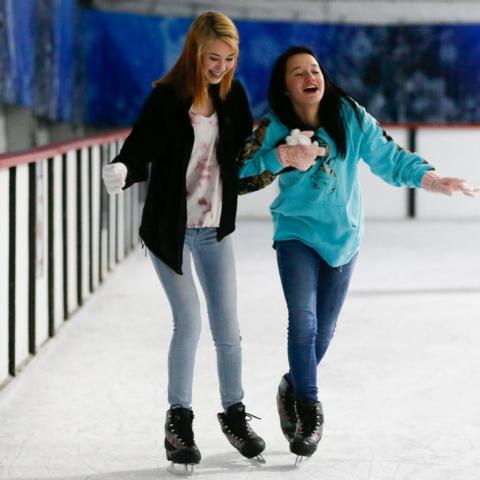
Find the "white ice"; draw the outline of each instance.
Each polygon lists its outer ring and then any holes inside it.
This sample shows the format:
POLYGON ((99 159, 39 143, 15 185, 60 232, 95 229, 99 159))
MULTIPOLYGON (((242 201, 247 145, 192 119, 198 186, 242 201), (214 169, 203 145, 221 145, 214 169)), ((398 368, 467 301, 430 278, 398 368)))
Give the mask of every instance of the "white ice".
MULTIPOLYGON (((253 421, 253 428, 266 439, 265 465, 255 466, 239 456, 223 437, 215 416, 220 407, 213 346, 206 318, 198 351, 194 388, 195 436, 203 458, 194 476, 205 479, 428 480, 472 480, 480 477, 480 222, 369 222, 352 283, 331 347, 318 372, 320 395, 326 414, 325 434, 316 454, 298 470, 278 426, 275 402, 276 386, 286 367, 286 310, 276 269, 270 222, 240 222, 235 235, 240 315, 243 343, 245 402, 249 411, 263 419, 253 421)), ((122 480, 171 478, 163 450, 163 427, 166 404, 166 358, 171 330, 170 309, 149 260, 139 250, 120 265, 79 313, 73 316, 18 377, 0 392, 0 479, 122 480)))

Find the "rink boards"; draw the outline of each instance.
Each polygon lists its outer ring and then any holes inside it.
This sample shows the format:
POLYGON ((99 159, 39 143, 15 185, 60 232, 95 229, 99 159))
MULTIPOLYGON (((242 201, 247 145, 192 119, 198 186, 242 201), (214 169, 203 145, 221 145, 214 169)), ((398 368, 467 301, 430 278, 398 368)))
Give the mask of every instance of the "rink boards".
POLYGON ((14 159, 0 161, 0 386, 16 375, 44 342, 55 335, 59 328, 89 297, 98 287, 106 276, 137 244, 140 208, 139 187, 135 185, 118 195, 108 196, 101 182, 101 167, 116 155, 121 145, 122 137, 102 144, 92 144, 68 150, 43 158, 15 163, 14 159))
MULTIPOLYGON (((16 161, 16 156, 0 155, 0 386, 14 376, 48 338, 52 337, 61 325, 86 301, 116 264, 136 245, 142 194, 144 184, 135 185, 118 195, 108 196, 101 182, 101 167, 116 155, 126 133, 101 143, 85 140, 75 142, 75 148, 52 148, 43 155, 27 152, 36 159, 16 161)), ((434 219, 479 220, 480 212, 478 198, 470 199, 459 194, 449 197, 417 190, 392 187, 370 173, 365 163, 361 161, 360 174, 366 219, 434 219)), ((418 127, 414 130, 398 127, 386 129, 399 144, 415 150, 432 164, 440 174, 466 178, 475 186, 480 186, 480 130, 479 126, 461 127, 418 127)), ((269 219, 268 206, 278 194, 277 181, 264 190, 239 197, 238 217, 269 219)))

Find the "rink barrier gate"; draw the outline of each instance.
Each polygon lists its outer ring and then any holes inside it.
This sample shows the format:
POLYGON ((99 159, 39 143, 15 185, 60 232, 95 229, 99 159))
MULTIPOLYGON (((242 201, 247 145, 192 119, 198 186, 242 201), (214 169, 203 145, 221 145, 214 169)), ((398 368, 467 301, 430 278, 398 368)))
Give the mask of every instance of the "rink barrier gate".
POLYGON ((0 155, 0 385, 4 385, 17 374, 47 340, 55 335, 58 330, 101 284, 109 273, 137 245, 142 193, 142 185, 135 185, 118 195, 108 195, 101 181, 101 168, 117 154, 129 130, 123 130, 71 142, 48 146, 25 152, 0 155))

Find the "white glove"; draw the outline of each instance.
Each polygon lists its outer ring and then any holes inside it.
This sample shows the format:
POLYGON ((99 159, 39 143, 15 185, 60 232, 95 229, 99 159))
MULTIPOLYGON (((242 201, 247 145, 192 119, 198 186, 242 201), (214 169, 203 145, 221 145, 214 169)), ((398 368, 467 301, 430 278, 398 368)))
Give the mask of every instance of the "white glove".
POLYGON ((298 129, 294 129, 290 131, 290 135, 286 137, 286 141, 287 145, 309 145, 312 143, 310 139, 314 133, 313 131, 301 131, 298 129))
POLYGON ((468 196, 473 197, 475 193, 479 192, 480 188, 474 188, 467 184, 465 180, 452 177, 442 177, 432 171, 428 171, 423 177, 421 181, 421 187, 430 192, 441 193, 451 196, 453 192, 459 191, 468 196))
MULTIPOLYGON (((311 142, 310 138, 314 135, 314 131, 301 131, 298 129, 294 129, 290 131, 290 135, 286 137, 286 143, 291 146, 296 145, 313 145, 318 146, 318 141, 311 142)), ((324 147, 320 147, 322 152, 319 156, 323 156, 326 154, 326 150, 324 147)))
POLYGON ((106 188, 109 194, 114 194, 121 193, 123 187, 124 187, 127 174, 128 170, 125 164, 120 162, 116 162, 116 163, 105 165, 102 170, 102 177, 106 188))

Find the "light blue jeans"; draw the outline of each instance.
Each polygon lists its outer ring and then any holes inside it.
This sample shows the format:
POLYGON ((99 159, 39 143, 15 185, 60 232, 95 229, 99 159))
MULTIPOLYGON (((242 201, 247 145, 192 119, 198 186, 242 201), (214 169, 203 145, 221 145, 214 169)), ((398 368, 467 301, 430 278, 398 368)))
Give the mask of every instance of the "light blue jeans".
POLYGON ((180 405, 185 408, 192 409, 192 391, 193 375, 196 351, 201 329, 200 303, 192 272, 192 258, 198 278, 206 298, 210 328, 216 349, 217 363, 221 402, 224 409, 243 400, 243 392, 241 374, 241 340, 237 317, 236 278, 234 258, 231 237, 225 237, 219 243, 216 238, 216 228, 187 228, 184 242, 182 275, 176 273, 151 252, 150 253, 155 269, 167 295, 173 315, 173 330, 168 357, 168 401, 170 405, 180 405))

